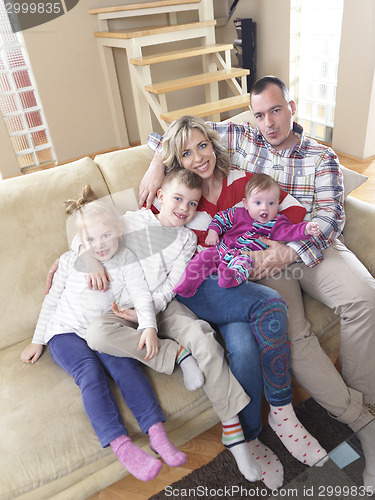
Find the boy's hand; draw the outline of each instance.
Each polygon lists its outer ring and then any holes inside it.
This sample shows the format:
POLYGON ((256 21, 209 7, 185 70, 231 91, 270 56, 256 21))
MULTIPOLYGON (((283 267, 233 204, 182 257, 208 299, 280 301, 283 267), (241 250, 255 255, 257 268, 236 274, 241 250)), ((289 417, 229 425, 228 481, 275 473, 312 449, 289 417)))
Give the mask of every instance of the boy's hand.
POLYGON ((22 351, 21 356, 21 360, 26 363, 33 363, 37 361, 41 355, 43 351, 43 345, 31 343, 22 351))
POLYGON ((211 246, 216 245, 219 241, 219 236, 216 231, 215 231, 209 228, 207 236, 205 240, 205 244, 211 246))
POLYGON ((146 362, 151 359, 157 355, 158 351, 158 340, 155 329, 151 327, 144 329, 138 346, 138 350, 142 350, 146 345, 146 354, 144 358, 146 362))
POLYGON ((112 280, 106 269, 103 266, 103 270, 102 272, 94 273, 90 273, 86 275, 87 283, 89 289, 97 290, 101 290, 105 293, 108 289, 108 283, 112 280))
POLYGON ((101 262, 92 256, 89 251, 85 251, 81 252, 81 246, 80 250, 79 261, 80 265, 83 264, 81 270, 86 273, 87 284, 89 289, 108 291, 108 283, 112 281, 109 274, 101 262))
POLYGON ((317 223, 313 222, 308 222, 305 228, 305 234, 308 236, 318 236, 320 233, 319 227, 317 223))
POLYGON ((138 319, 136 311, 134 309, 120 308, 119 307, 114 301, 111 306, 111 308, 115 315, 122 318, 132 322, 134 323, 138 323, 138 319))
POLYGON ((46 284, 44 294, 47 295, 52 285, 53 277, 58 267, 59 261, 57 258, 50 268, 49 272, 47 276, 46 284))

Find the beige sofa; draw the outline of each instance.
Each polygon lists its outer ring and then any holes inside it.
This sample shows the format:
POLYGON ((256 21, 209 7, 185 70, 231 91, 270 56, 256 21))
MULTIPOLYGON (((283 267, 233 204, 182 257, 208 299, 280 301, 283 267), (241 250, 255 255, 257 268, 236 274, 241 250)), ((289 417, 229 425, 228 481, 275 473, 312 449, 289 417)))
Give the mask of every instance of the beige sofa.
MULTIPOLYGON (((79 196, 85 183, 90 183, 100 197, 133 187, 136 194, 139 182, 149 163, 152 153, 145 145, 134 148, 97 156, 94 161, 87 158, 48 170, 0 181, 0 232, 2 239, 0 258, 2 272, 0 346, 0 450, 0 499, 86 499, 95 492, 124 477, 127 473, 119 464, 109 448, 102 450, 83 409, 79 390, 69 376, 52 362, 47 348, 37 363, 31 366, 20 362, 20 352, 30 342, 42 302, 46 273, 53 260, 68 248, 65 216, 62 204, 65 199, 79 196)), ((173 440, 178 446, 219 421, 202 391, 186 392, 179 367, 170 377, 146 370, 168 419, 167 427, 173 440)), ((375 207, 348 197, 346 204, 348 219, 345 231, 346 243, 374 274, 375 233, 367 230, 375 225, 375 207)), ((330 352, 338 347, 338 319, 329 309, 306 297, 307 314, 325 349, 330 352)), ((147 447, 148 440, 142 435, 129 411, 118 397, 128 429, 138 444, 147 447)), ((123 210, 134 208, 135 197, 128 194, 114 197, 123 210)), ((356 183, 362 180, 348 172, 346 183, 356 183)))

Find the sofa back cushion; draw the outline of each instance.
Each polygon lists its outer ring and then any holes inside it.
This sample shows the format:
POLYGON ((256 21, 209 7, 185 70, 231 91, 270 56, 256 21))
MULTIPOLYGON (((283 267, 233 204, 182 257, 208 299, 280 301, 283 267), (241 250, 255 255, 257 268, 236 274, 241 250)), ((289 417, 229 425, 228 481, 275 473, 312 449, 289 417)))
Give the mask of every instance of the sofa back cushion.
POLYGON ((81 195, 83 185, 89 183, 99 196, 109 195, 101 174, 94 161, 88 157, 77 161, 51 169, 0 181, 0 233, 2 240, 0 255, 2 282, 0 297, 2 312, 0 316, 0 349, 30 338, 33 334, 44 295, 44 288, 48 269, 57 257, 68 249, 66 226, 67 217, 64 210, 63 202, 70 198, 77 198, 81 195))
POLYGON ((119 210, 124 213, 128 210, 137 210, 138 190, 141 180, 149 165, 153 156, 153 152, 145 145, 129 148, 99 155, 96 156, 94 160, 101 171, 108 188, 112 195, 112 199, 119 210))

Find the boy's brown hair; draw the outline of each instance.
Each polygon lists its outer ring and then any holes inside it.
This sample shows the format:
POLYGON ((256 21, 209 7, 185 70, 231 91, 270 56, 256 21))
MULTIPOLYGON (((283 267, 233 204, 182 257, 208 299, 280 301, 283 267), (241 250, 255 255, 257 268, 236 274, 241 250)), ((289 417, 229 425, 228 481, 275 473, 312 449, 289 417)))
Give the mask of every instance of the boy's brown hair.
POLYGON ((280 193, 280 187, 274 179, 268 175, 263 173, 258 173, 253 175, 253 176, 247 183, 245 187, 245 198, 247 199, 253 191, 257 190, 258 191, 268 191, 271 189, 277 188, 280 193))
POLYGON ((180 184, 182 184, 191 190, 196 189, 201 189, 202 185, 202 180, 200 176, 190 171, 180 167, 175 167, 168 171, 167 170, 161 189, 168 185, 175 180, 180 184))

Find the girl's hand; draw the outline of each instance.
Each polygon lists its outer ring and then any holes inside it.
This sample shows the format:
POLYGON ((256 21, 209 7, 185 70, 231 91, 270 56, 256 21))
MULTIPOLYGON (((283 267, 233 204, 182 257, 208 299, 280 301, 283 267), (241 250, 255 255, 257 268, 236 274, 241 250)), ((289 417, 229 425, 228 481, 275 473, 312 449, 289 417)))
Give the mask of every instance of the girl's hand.
POLYGON ((53 277, 58 267, 59 261, 57 258, 50 268, 49 272, 47 276, 46 284, 44 294, 47 295, 52 285, 53 277))
POLYGON ((146 362, 151 359, 157 355, 158 351, 158 340, 155 328, 149 327, 144 330, 141 336, 141 338, 138 346, 138 350, 142 350, 146 345, 146 354, 144 358, 146 362))
POLYGON ((114 301, 111 306, 111 308, 115 315, 122 318, 132 322, 134 323, 138 323, 138 319, 136 311, 134 309, 120 308, 119 307, 114 301))
POLYGON ((211 246, 212 246, 216 245, 219 241, 219 236, 216 231, 210 229, 209 228, 207 236, 205 240, 205 244, 211 246))
POLYGON ((319 227, 317 223, 313 222, 308 222, 305 228, 305 234, 308 236, 318 236, 320 233, 319 227))
POLYGON ((22 351, 21 356, 21 360, 26 363, 33 363, 37 361, 41 355, 43 351, 43 345, 31 343, 22 351))

